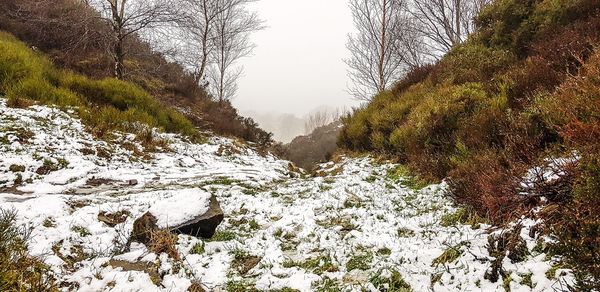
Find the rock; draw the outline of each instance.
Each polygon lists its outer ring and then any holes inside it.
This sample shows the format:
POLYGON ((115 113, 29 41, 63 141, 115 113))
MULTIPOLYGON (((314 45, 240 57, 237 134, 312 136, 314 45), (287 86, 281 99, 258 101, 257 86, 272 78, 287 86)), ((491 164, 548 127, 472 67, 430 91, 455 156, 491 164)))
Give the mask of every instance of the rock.
POLYGON ((133 226, 133 230, 131 236, 131 241, 136 241, 140 243, 147 244, 151 242, 151 236, 154 231, 158 230, 157 221, 156 217, 147 211, 143 216, 135 220, 133 226))
POLYGON ((149 275, 152 281, 156 285, 160 285, 161 279, 157 265, 153 263, 149 262, 132 262, 121 260, 112 259, 107 263, 114 268, 120 268, 124 271, 136 271, 145 273, 149 275))
POLYGON ((219 203, 216 199, 215 196, 211 196, 208 211, 188 221, 171 228, 171 230, 178 233, 183 234, 205 238, 209 238, 213 236, 218 225, 223 221, 224 215, 219 203))
MULTIPOLYGON (((205 238, 209 238, 213 236, 217 227, 222 221, 224 218, 224 214, 218 202, 214 196, 210 197, 208 210, 202 214, 198 214, 196 217, 174 226, 167 228, 172 232, 205 238)), ((157 224, 158 220, 150 211, 147 212, 141 217, 135 220, 132 233, 131 240, 146 244, 150 242, 152 232, 160 229, 157 224)))
POLYGON ((138 180, 134 179, 130 179, 132 180, 128 180, 127 182, 129 186, 134 186, 138 184, 138 180))
POLYGON ((130 212, 125 210, 124 211, 120 211, 113 213, 108 213, 104 211, 101 211, 98 215, 98 220, 105 223, 106 224, 111 227, 113 227, 117 225, 118 224, 125 222, 128 217, 130 214, 130 212))

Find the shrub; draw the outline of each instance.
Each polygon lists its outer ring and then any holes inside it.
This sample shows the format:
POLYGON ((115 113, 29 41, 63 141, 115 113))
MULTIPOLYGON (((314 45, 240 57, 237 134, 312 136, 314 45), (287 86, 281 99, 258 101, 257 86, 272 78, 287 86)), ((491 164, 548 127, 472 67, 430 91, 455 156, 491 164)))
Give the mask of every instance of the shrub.
POLYGON ((441 62, 444 63, 444 68, 446 79, 456 84, 471 82, 480 82, 489 80, 496 74, 506 68, 515 61, 515 56, 509 51, 503 49, 488 47, 476 42, 468 42, 453 49, 441 62))
POLYGON ((568 202, 570 208, 557 208, 551 209, 548 215, 549 221, 549 232, 559 239, 552 247, 555 253, 564 254, 564 261, 570 268, 574 269, 578 282, 579 289, 586 290, 600 286, 600 268, 598 255, 600 254, 600 214, 597 209, 600 204, 600 162, 600 142, 597 138, 600 133, 600 119, 597 113, 600 112, 600 59, 600 52, 595 52, 583 68, 580 76, 572 77, 553 95, 541 100, 539 106, 545 115, 559 130, 561 136, 567 145, 576 151, 581 156, 573 185, 572 194, 568 202))

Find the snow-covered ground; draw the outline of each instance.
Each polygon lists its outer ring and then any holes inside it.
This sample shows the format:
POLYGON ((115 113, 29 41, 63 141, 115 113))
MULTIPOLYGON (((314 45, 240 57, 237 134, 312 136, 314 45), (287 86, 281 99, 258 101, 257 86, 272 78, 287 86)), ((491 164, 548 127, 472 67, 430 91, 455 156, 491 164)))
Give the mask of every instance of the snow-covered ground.
POLYGON ((474 225, 448 224, 448 217, 458 211, 444 195, 445 184, 432 185, 422 189, 412 189, 409 180, 395 176, 396 165, 377 162, 369 158, 346 158, 324 165, 321 177, 309 177, 289 167, 289 163, 257 152, 230 139, 212 138, 203 144, 192 144, 174 135, 156 134, 157 138, 168 140, 169 149, 145 156, 132 135, 117 135, 112 143, 96 140, 72 114, 39 105, 26 109, 7 108, 4 100, 0 99, 0 208, 17 210, 19 223, 30 229, 29 252, 49 265, 65 290, 96 291, 186 291, 193 283, 200 284, 207 291, 296 290, 305 291, 502 291, 537 291, 558 290, 571 279, 568 271, 552 269, 552 262, 539 247, 542 239, 530 237, 530 230, 537 222, 525 218, 512 224, 522 226, 520 236, 526 244, 526 255, 514 263, 507 256, 502 262, 504 276, 494 283, 484 278, 494 259, 488 249, 488 236, 503 234, 504 230, 481 224, 474 225), (174 225, 206 209, 210 195, 217 196, 226 217, 211 241, 179 234, 177 248, 182 260, 175 260, 164 254, 153 254, 143 244, 132 243, 128 253, 123 251, 131 233, 133 221, 149 210, 159 215, 159 226, 174 225), (126 219, 112 227, 98 219, 99 213, 119 213, 126 214, 126 219), (124 267, 116 262, 132 262, 139 268, 124 267))

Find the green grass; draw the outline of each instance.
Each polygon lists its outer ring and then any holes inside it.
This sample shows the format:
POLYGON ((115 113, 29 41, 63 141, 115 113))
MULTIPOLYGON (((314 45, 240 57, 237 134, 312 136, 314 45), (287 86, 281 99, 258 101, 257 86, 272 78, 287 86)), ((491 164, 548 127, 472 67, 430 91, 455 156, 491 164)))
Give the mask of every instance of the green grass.
POLYGON ((398 236, 404 238, 414 237, 415 236, 415 232, 413 230, 406 228, 399 228, 397 232, 398 236))
POLYGON ((132 83, 111 78, 95 80, 67 71, 56 69, 46 57, 34 51, 8 33, 0 32, 0 95, 5 95, 12 105, 27 104, 26 99, 48 105, 55 105, 62 108, 76 107, 82 120, 97 136, 102 137, 115 130, 135 133, 140 129, 139 124, 143 124, 169 132, 178 133, 194 137, 197 133, 190 121, 177 112, 162 105, 151 95, 132 83))
POLYGON ((443 215, 440 222, 443 227, 447 227, 454 226, 460 224, 464 224, 471 225, 475 227, 482 223, 488 223, 486 219, 480 216, 474 212, 472 212, 464 208, 458 208, 455 212, 443 215))
POLYGON ((368 254, 356 255, 350 258, 346 265, 346 267, 347 271, 351 271, 355 269, 362 270, 368 270, 370 267, 371 262, 373 258, 372 254, 368 254))
POLYGON ((413 291, 411 287, 403 278, 399 272, 395 270, 389 271, 391 275, 387 276, 382 276, 382 271, 380 271, 374 276, 369 281, 375 286, 378 291, 399 292, 408 292, 413 291))
POLYGON ((310 258, 303 261, 294 261, 290 259, 286 259, 282 264, 283 267, 286 268, 298 267, 304 269, 318 275, 324 274, 322 273, 327 272, 337 272, 338 270, 337 266, 333 262, 331 257, 326 255, 321 255, 321 256, 310 258))
POLYGON ((198 242, 189 250, 190 254, 203 254, 205 253, 205 249, 204 244, 203 242, 198 242))
POLYGON ((82 237, 85 237, 91 235, 91 234, 87 228, 80 226, 74 226, 70 229, 73 231, 77 233, 82 237))
POLYGON ((523 285, 528 286, 526 287, 534 288, 534 286, 532 280, 533 273, 526 273, 528 274, 523 274, 519 275, 521 276, 520 284, 523 285))
POLYGON ((406 166, 402 165, 399 165, 387 171, 386 178, 396 183, 400 183, 402 185, 414 190, 420 190, 426 187, 431 183, 424 179, 423 179, 416 175, 414 175, 412 171, 406 166))
POLYGON ((443 264, 451 263, 455 261, 463 254, 462 247, 468 244, 466 242, 462 242, 445 250, 440 256, 433 260, 432 265, 433 266, 437 267, 438 265, 443 264))
POLYGON ((29 256, 25 236, 26 232, 24 228, 16 227, 16 212, 0 209, 0 289, 4 291, 59 291, 56 286, 47 266, 37 259, 29 256))
POLYGON ((220 241, 228 241, 236 239, 237 236, 236 233, 229 231, 216 231, 214 235, 208 240, 211 241, 215 242, 220 241))

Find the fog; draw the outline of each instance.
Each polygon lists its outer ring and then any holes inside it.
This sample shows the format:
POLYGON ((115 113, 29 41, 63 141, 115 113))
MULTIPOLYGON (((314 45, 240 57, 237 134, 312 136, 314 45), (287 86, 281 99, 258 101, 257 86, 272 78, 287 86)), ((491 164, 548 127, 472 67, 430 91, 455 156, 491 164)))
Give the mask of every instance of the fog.
MULTIPOLYGON (((253 117, 269 130, 275 132, 276 137, 287 137, 289 133, 276 132, 277 125, 266 125, 267 116, 282 116, 291 115, 301 119, 316 107, 326 106, 336 108, 347 108, 359 104, 346 91, 348 80, 346 73, 346 67, 342 59, 349 56, 345 46, 347 35, 353 28, 351 13, 346 0, 261 0, 252 6, 265 21, 266 29, 252 35, 252 40, 257 46, 253 54, 239 62, 245 67, 244 75, 239 82, 239 91, 233 102, 240 111, 253 117)), ((293 130, 302 135, 303 121, 300 127, 291 122, 282 130, 293 130)), ((288 116, 287 122, 294 120, 288 116)))

